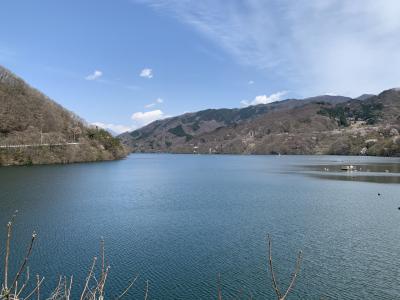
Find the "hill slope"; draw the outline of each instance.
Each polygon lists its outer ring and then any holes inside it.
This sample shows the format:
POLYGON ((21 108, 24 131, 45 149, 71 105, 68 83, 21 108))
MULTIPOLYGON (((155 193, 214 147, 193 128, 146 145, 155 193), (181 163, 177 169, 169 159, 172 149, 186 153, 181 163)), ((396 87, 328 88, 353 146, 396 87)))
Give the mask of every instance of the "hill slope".
POLYGON ((0 66, 0 165, 7 165, 63 163, 118 159, 124 156, 126 151, 118 139, 114 138, 106 131, 87 126, 84 121, 27 84, 21 79, 6 69, 0 66))
POLYGON ((331 154, 400 156, 400 89, 393 89, 384 92, 379 95, 364 95, 356 99, 337 96, 320 96, 299 100, 291 99, 264 105, 251 106, 240 109, 211 109, 162 120, 156 121, 142 128, 120 136, 121 140, 135 152, 211 153, 254 154, 331 154))

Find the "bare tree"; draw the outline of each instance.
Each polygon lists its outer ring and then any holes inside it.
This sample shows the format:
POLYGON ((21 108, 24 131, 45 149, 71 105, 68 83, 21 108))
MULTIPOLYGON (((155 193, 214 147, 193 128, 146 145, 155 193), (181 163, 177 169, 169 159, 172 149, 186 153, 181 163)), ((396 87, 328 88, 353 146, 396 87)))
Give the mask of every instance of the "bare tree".
POLYGON ((73 136, 73 142, 76 142, 79 137, 82 133, 82 129, 78 126, 74 126, 69 129, 71 132, 73 136))

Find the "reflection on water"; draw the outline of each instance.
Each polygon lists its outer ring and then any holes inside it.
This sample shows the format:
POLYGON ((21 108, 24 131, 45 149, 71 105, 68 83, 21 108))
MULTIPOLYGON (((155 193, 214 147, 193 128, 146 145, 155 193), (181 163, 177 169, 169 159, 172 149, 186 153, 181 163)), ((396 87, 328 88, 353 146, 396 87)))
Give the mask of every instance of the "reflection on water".
POLYGON ((400 183, 400 176, 378 176, 374 175, 356 174, 310 174, 310 176, 323 179, 339 180, 348 181, 361 181, 365 182, 384 183, 400 183))
POLYGON ((356 181, 380 183, 400 183, 400 164, 395 162, 391 163, 384 163, 372 162, 367 164, 354 161, 355 162, 349 161, 344 162, 342 161, 338 161, 333 164, 321 164, 302 166, 301 172, 313 177, 323 179, 350 181, 356 181))

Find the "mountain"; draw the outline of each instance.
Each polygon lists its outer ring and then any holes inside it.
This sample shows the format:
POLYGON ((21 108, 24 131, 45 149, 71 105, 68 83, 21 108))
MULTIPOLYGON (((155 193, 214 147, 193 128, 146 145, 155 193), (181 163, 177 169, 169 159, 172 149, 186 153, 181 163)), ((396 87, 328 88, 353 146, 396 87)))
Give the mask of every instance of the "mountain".
POLYGON ((133 152, 205 153, 256 154, 327 154, 400 156, 400 89, 394 89, 385 91, 378 95, 363 95, 360 100, 346 97, 324 95, 301 100, 293 99, 247 107, 239 109, 210 109, 156 121, 140 129, 118 136, 133 152))
POLYGON ((363 94, 361 95, 355 99, 359 100, 365 100, 375 96, 377 95, 371 94, 363 94))
POLYGON ((117 159, 125 156, 126 151, 120 141, 104 130, 89 126, 80 118, 53 101, 37 90, 31 87, 21 79, 5 68, 0 66, 0 165, 46 164, 53 163, 66 163, 117 159))

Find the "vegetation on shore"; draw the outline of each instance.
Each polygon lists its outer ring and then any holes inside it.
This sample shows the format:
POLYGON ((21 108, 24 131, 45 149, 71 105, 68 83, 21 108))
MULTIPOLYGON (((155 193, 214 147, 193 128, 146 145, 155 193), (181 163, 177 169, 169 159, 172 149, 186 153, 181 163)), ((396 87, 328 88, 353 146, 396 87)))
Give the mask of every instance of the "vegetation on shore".
POLYGON ((30 86, 11 72, 0 66, 0 165, 19 165, 65 163, 120 159, 128 153, 119 140, 103 129, 87 125, 82 119, 53 101, 43 94, 30 86))

